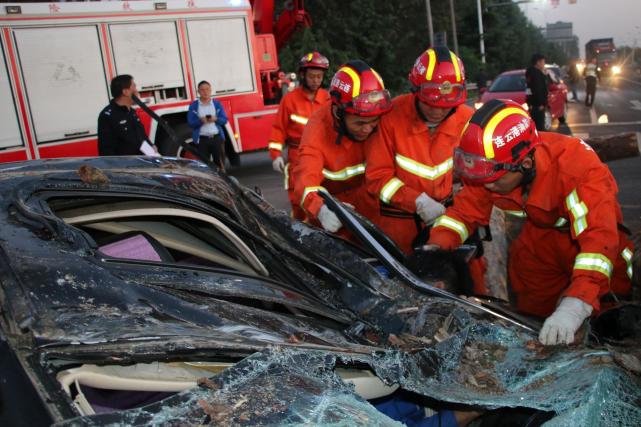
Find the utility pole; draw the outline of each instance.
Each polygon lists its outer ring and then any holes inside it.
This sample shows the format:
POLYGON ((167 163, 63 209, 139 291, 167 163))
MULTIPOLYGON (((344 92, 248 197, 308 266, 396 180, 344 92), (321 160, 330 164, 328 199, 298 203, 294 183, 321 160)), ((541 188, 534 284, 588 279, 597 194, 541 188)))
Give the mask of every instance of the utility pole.
MULTIPOLYGON (((481 0, 477 0, 478 23, 479 29, 480 48, 481 60, 484 65, 486 62, 485 52, 484 35, 482 16, 482 11, 481 0)), ((494 3, 488 4, 486 8, 512 5, 516 5, 526 3, 536 3, 542 0, 520 0, 514 1, 510 0, 506 2, 494 3)))
POLYGON ((426 0, 427 17, 428 25, 429 39, 430 43, 430 47, 434 47, 434 37, 432 20, 431 9, 430 0, 426 0))
POLYGON ((459 54, 458 47, 457 33, 456 26, 456 21, 454 5, 454 0, 449 0, 450 6, 451 17, 452 25, 452 32, 454 47, 454 51, 458 57, 459 54))
POLYGON ((481 0, 477 0, 478 22, 479 30, 480 48, 481 60, 482 64, 485 64, 486 62, 485 52, 484 37, 483 27, 482 14, 481 0))

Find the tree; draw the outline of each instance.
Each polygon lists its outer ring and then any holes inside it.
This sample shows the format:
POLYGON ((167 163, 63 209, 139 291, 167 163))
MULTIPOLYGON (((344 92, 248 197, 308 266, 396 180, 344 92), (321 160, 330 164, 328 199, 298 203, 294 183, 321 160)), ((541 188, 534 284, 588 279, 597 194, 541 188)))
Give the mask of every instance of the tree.
MULTIPOLYGON (((312 27, 297 34, 279 55, 281 65, 284 70, 295 70, 298 59, 306 52, 318 50, 328 57, 331 63, 329 77, 333 74, 340 65, 351 59, 362 59, 378 71, 384 79, 387 88, 395 95, 407 91, 409 87, 407 77, 414 61, 429 45, 425 0, 405 0, 401 2, 385 2, 374 0, 354 0, 347 2, 336 0, 316 0, 305 3, 313 21, 312 27)), ((530 22, 515 4, 484 10, 485 38, 488 62, 487 68, 490 75, 510 69, 527 67, 532 53, 542 52, 553 62, 565 62, 560 50, 545 40, 539 30, 530 22)), ((457 0, 455 4, 460 57, 465 65, 468 81, 475 81, 480 61, 476 0, 457 0)), ((448 1, 432 1, 432 12, 435 32, 446 31, 451 41, 451 21, 448 1)))

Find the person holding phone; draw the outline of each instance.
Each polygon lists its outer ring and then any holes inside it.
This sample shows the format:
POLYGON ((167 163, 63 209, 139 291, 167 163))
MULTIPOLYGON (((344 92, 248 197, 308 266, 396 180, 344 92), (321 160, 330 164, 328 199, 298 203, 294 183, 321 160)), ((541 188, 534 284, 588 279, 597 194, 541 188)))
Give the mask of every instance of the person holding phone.
POLYGON ((198 85, 198 90, 199 98, 193 102, 189 107, 187 117, 189 126, 193 129, 192 134, 192 143, 196 145, 197 149, 208 159, 212 159, 214 163, 223 171, 225 170, 224 163, 224 152, 225 134, 223 128, 228 120, 222 104, 218 101, 212 98, 212 88, 210 83, 206 81, 201 81, 198 85))

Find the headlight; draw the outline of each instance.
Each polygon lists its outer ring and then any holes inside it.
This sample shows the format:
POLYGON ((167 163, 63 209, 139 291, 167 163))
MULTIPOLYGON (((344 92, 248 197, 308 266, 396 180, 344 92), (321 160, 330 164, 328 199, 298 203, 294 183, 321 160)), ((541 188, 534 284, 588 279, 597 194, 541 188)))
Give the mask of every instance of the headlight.
POLYGON ((613 66, 612 67, 612 74, 615 75, 620 74, 621 72, 621 67, 617 65, 613 66))
POLYGON ((475 109, 477 109, 477 110, 483 106, 483 102, 475 102, 474 105, 475 109))
POLYGON ((529 111, 529 107, 527 103, 523 103, 522 105, 521 103, 521 107, 527 111, 529 111))

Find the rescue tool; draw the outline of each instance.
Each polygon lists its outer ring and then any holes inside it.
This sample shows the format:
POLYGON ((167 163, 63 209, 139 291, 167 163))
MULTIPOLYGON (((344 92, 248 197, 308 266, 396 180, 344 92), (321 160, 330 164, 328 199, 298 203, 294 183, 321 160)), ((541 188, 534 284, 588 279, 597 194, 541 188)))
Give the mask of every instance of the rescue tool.
POLYGON ((347 210, 329 194, 325 192, 318 192, 326 204, 338 217, 344 226, 357 236, 366 247, 375 254, 382 263, 391 271, 397 274, 399 278, 411 287, 424 293, 452 300, 477 309, 513 324, 533 333, 538 333, 539 325, 535 322, 524 319, 519 320, 507 313, 502 314, 483 305, 484 303, 479 298, 475 298, 479 303, 454 295, 444 290, 429 285, 419 279, 400 262, 389 253, 347 210))

